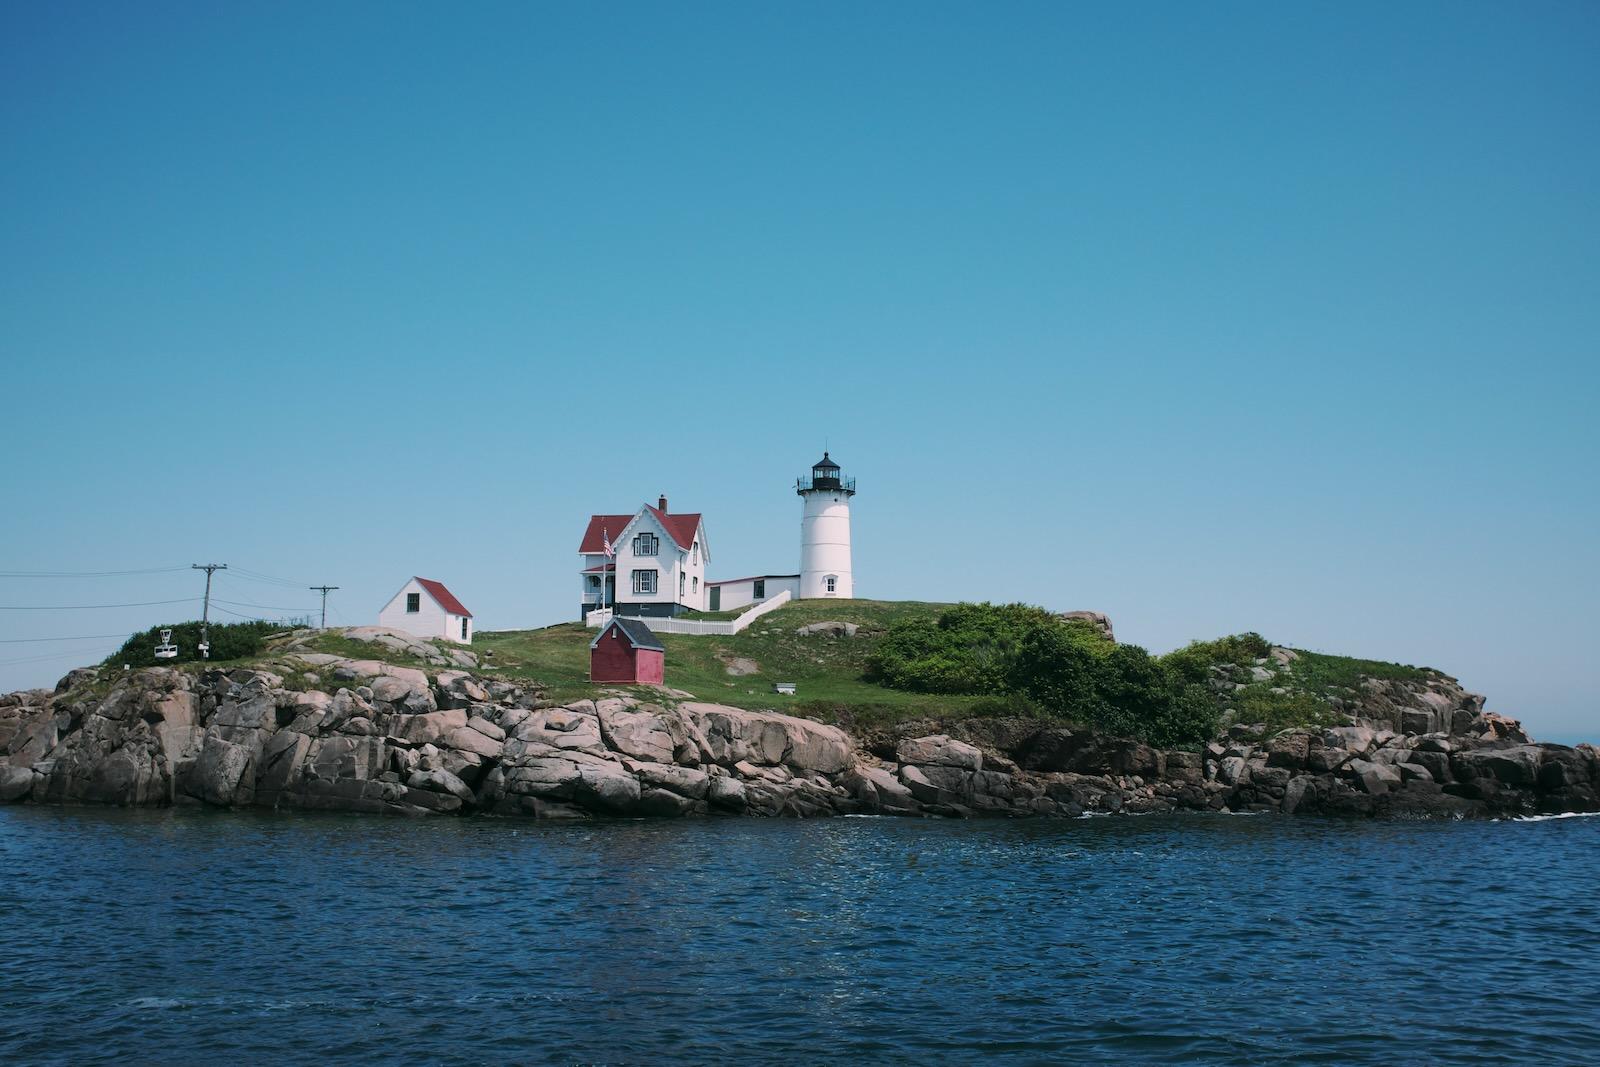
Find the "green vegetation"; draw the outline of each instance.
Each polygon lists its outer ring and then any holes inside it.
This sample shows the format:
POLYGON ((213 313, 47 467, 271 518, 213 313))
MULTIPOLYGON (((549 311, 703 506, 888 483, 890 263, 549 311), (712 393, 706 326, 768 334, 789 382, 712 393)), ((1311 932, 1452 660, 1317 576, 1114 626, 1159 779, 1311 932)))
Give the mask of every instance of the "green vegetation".
POLYGON ((1247 665, 1269 654, 1272 644, 1258 634, 1252 632, 1208 641, 1195 641, 1162 657, 1162 662, 1188 684, 1205 684, 1210 680, 1212 667, 1247 665))
POLYGON ((1297 650, 1297 658, 1291 666, 1291 671, 1296 687, 1310 693, 1325 695, 1331 690, 1357 692, 1361 689, 1363 677, 1387 680, 1423 682, 1441 676, 1437 671, 1407 665, 1346 657, 1297 650))
POLYGON ((868 676, 891 688, 926 693, 980 695, 983 709, 1002 708, 1090 725, 1115 733, 1140 737, 1159 744, 1177 744, 1205 739, 1214 732, 1222 710, 1204 687, 1136 646, 1112 644, 1088 623, 1064 620, 1044 609, 1022 604, 959 604, 930 619, 911 619, 892 628, 869 659, 868 676))
MULTIPOLYGON (((1211 736, 1227 721, 1265 723, 1270 729, 1333 724, 1340 717, 1328 701, 1360 690, 1364 678, 1420 682, 1439 675, 1427 669, 1305 652, 1285 667, 1267 660, 1272 644, 1253 632, 1193 643, 1159 658, 1136 646, 1113 644, 1088 622, 1065 620, 1030 605, 808 600, 788 603, 735 636, 660 635, 667 650, 667 686, 696 698, 740 707, 778 710, 864 730, 910 718, 1023 717, 1084 725, 1166 746, 1192 743, 1211 736), (799 628, 821 621, 851 622, 860 628, 853 638, 798 634, 799 628), (777 682, 795 683, 794 696, 775 693, 777 682), (1274 673, 1263 681, 1251 668, 1264 663, 1274 673)), ((487 674, 540 683, 556 701, 593 697, 599 689, 588 681, 589 644, 596 632, 576 622, 536 630, 478 633, 472 648, 487 674)), ((273 660, 272 624, 244 623, 212 626, 213 665, 241 661, 267 662, 281 674, 293 666, 273 660)), ((174 661, 154 660, 155 630, 136 636, 106 663, 142 666, 193 662, 199 624, 173 626, 182 657, 174 661)), ((314 634, 308 647, 339 656, 433 669, 410 655, 332 632, 314 634)), ((310 685, 297 674, 291 684, 310 685)))
MULTIPOLYGON (((693 694, 700 699, 749 708, 770 708, 803 715, 808 707, 824 718, 823 708, 837 709, 840 721, 873 704, 928 715, 964 715, 970 700, 960 697, 930 700, 924 695, 887 689, 865 678, 867 658, 891 626, 917 618, 931 619, 946 605, 854 600, 806 600, 791 603, 758 619, 741 634, 729 636, 660 635, 666 650, 666 685, 693 694), (843 621, 859 626, 856 638, 798 635, 799 627, 822 621, 843 621), (795 682, 796 695, 779 695, 772 690, 776 682, 795 682)), ((548 686, 556 700, 592 696, 595 690, 588 682, 589 644, 596 631, 573 622, 530 631, 478 632, 472 650, 501 677, 534 679, 548 686)), ((374 646, 365 646, 370 657, 374 646)))
MULTIPOLYGON (((104 664, 117 667, 127 664, 135 668, 200 662, 201 624, 198 620, 155 627, 134 635, 119 649, 104 660, 104 664), (154 654, 162 629, 171 629, 171 642, 177 646, 177 656, 173 659, 157 659, 154 654)), ((248 621, 232 623, 211 623, 208 628, 211 661, 247 660, 260 654, 269 635, 284 632, 283 624, 263 621, 248 621)))
MULTIPOLYGON (((962 603, 946 609, 937 616, 908 619, 892 627, 867 660, 868 677, 888 687, 923 693, 964 694, 998 694, 1016 691, 1014 681, 1022 649, 1030 634, 1042 628, 1063 627, 1060 619, 1040 608, 1022 604, 962 603)), ((1109 648, 1109 644, 1096 636, 1085 640, 1109 648)))

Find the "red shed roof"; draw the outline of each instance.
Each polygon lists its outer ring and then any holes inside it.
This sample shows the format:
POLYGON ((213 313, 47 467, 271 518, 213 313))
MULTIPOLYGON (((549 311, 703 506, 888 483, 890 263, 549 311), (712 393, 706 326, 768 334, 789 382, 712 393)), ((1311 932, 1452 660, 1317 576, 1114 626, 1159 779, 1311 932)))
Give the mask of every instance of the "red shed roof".
POLYGON ((471 618, 472 614, 443 584, 437 581, 414 576, 415 579, 432 598, 448 613, 471 618))
MULTIPOLYGON (((614 515, 592 515, 584 534, 578 552, 584 554, 598 554, 603 552, 603 539, 606 534, 612 538, 613 546, 625 527, 634 519, 635 515, 614 515)), ((689 549, 695 540, 702 518, 701 513, 669 514, 652 505, 645 505, 643 509, 650 512, 662 525, 680 548, 689 549)))

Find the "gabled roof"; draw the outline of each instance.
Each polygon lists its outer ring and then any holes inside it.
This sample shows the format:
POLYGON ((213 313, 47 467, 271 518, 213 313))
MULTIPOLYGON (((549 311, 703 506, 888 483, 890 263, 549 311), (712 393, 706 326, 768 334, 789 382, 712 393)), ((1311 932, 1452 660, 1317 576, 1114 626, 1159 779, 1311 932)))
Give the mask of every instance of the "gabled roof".
POLYGON ((620 628, 631 644, 637 649, 644 649, 664 652, 665 650, 658 637, 649 629, 647 625, 638 619, 614 616, 591 643, 591 649, 597 647, 601 639, 613 628, 620 628))
POLYGON ((625 527, 632 521, 635 515, 592 515, 577 551, 584 554, 598 554, 603 552, 603 536, 607 534, 614 539, 620 536, 625 527))
MULTIPOLYGON (((592 515, 577 551, 582 554, 598 554, 603 552, 604 537, 609 534, 614 548, 627 526, 637 518, 639 513, 628 515, 592 515)), ((697 538, 702 518, 701 513, 670 514, 648 504, 640 510, 652 515, 680 548, 687 551, 697 538)))
POLYGON ((702 518, 701 513, 669 514, 654 506, 645 505, 645 510, 649 511, 666 529, 681 549, 688 550, 696 539, 702 518))
POLYGON ((414 580, 448 613, 471 618, 472 614, 443 584, 437 581, 414 576, 414 580))

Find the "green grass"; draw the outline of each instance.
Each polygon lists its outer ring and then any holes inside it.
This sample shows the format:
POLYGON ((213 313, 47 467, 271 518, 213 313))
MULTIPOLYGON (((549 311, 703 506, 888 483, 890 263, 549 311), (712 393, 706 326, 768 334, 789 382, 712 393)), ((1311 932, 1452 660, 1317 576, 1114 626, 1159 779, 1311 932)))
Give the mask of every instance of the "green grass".
POLYGON ((1331 690, 1360 691, 1363 678, 1386 680, 1423 682, 1442 676, 1437 671, 1408 665, 1296 650, 1298 657, 1290 666, 1289 675, 1295 688, 1318 695, 1325 695, 1331 690))
MULTIPOLYGON (((836 716, 877 708, 922 714, 958 713, 972 703, 973 697, 931 697, 886 689, 862 678, 868 656, 888 625, 906 618, 935 616, 944 605, 919 602, 882 602, 859 600, 810 600, 791 603, 760 618, 741 634, 730 636, 660 635, 666 651, 666 685, 705 700, 741 707, 836 716), (795 630, 820 620, 850 622, 861 627, 855 638, 800 637, 795 630), (755 673, 736 677, 727 669, 737 659, 754 661, 755 673), (795 682, 798 691, 792 697, 772 692, 775 682, 795 682)), ((474 638, 474 652, 494 651, 487 660, 501 677, 534 679, 547 685, 556 700, 592 696, 598 688, 588 684, 588 646, 596 631, 573 622, 531 631, 481 632, 474 638)))
MULTIPOLYGON (((660 635, 666 650, 666 685, 704 700, 752 709, 772 709, 864 730, 909 718, 957 719, 977 715, 1022 715, 1051 718, 1049 711, 1010 698, 927 694, 886 688, 863 678, 868 660, 890 626, 902 621, 936 618, 949 604, 852 600, 805 600, 792 602, 760 618, 741 634, 730 636, 660 635), (860 626, 855 638, 800 637, 795 630, 810 623, 835 620, 860 626), (735 659, 754 661, 754 674, 733 676, 728 669, 735 659), (798 690, 792 697, 772 692, 775 682, 794 682, 798 690)), ((1322 698, 1345 689, 1359 691, 1363 677, 1422 682, 1439 674, 1423 668, 1302 651, 1289 671, 1223 699, 1238 711, 1234 721, 1267 722, 1275 727, 1325 724, 1333 713, 1322 698), (1270 694, 1273 685, 1290 689, 1288 694, 1270 694)), ((589 644, 597 632, 575 622, 532 630, 477 633, 472 647, 487 675, 539 683, 551 698, 562 702, 596 696, 603 689, 588 682, 589 644)), ((351 640, 336 632, 322 632, 308 642, 310 649, 351 659, 379 661, 437 672, 440 668, 378 644, 351 640)), ((273 641, 254 658, 179 665, 195 673, 210 667, 264 666, 285 674, 280 641, 273 641)), ((312 668, 324 689, 360 685, 361 681, 335 683, 323 670, 312 668)), ((289 672, 286 683, 298 689, 310 685, 305 672, 289 672)), ((106 670, 97 686, 109 690, 122 671, 106 670)), ((728 618, 741 612, 697 613, 698 618, 728 618)), ((646 699, 660 699, 652 689, 638 690, 646 699)))
POLYGON ((339 632, 323 631, 316 634, 307 645, 312 651, 358 660, 375 660, 399 666, 406 666, 426 670, 446 669, 401 651, 388 648, 378 643, 355 640, 344 636, 339 632))

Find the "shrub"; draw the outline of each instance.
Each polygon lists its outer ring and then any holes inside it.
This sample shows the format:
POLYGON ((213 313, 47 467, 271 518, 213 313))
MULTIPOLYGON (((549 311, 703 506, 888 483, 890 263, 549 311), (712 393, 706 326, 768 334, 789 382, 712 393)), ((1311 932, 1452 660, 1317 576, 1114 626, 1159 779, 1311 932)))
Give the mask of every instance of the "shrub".
MULTIPOLYGON (((199 650, 201 624, 198 620, 155 627, 134 635, 117 651, 103 660, 106 665, 119 667, 123 664, 142 667, 201 661, 199 650), (177 658, 165 660, 154 658, 155 647, 160 643, 160 631, 164 628, 171 629, 171 642, 177 646, 177 658)), ((232 660, 250 657, 258 654, 267 635, 284 631, 282 623, 255 620, 235 623, 211 623, 208 628, 211 660, 232 660)))
MULTIPOLYGON (((983 695, 971 713, 1061 718, 1165 746, 1201 740, 1214 734, 1221 709, 1205 688, 1137 646, 1112 644, 1091 624, 1063 620, 1041 609, 1024 605, 962 604, 943 613, 937 620, 912 621, 892 627, 871 659, 868 675, 886 686, 915 692, 983 695)), ((1249 638, 1266 646, 1259 636, 1229 640, 1247 648, 1249 638)))
POLYGON ((1235 720, 1242 723, 1264 723, 1270 732, 1297 727, 1324 727, 1338 724, 1343 719, 1326 701, 1317 696, 1303 692, 1273 693, 1270 689, 1253 687, 1236 692, 1231 699, 1235 712, 1235 720))
POLYGON ((867 677, 892 688, 916 692, 948 694, 980 694, 1006 691, 1017 657, 1029 634, 1037 630, 1062 627, 1061 621, 1044 609, 1022 604, 963 603, 944 611, 936 620, 918 619, 891 626, 868 662, 867 677))
POLYGON ((1251 632, 1208 641, 1195 641, 1162 657, 1163 663, 1189 684, 1204 684, 1207 680, 1212 666, 1230 664, 1251 664, 1254 660, 1268 655, 1273 645, 1259 634, 1251 632))

